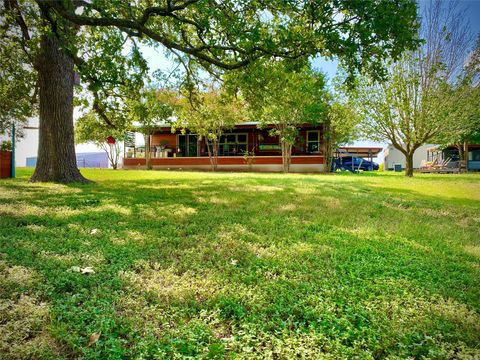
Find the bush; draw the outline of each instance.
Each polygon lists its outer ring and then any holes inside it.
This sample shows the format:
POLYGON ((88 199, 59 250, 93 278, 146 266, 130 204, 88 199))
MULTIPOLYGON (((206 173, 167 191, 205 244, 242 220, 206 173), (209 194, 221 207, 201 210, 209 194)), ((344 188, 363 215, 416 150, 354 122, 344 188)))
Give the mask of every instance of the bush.
POLYGON ((8 140, 1 142, 0 145, 0 151, 12 151, 12 142, 8 140))

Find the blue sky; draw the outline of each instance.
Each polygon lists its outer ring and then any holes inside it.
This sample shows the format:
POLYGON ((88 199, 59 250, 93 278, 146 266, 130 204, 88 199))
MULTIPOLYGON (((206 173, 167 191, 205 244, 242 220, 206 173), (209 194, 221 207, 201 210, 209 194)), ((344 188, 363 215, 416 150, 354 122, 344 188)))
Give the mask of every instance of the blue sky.
MULTIPOLYGON (((467 9, 465 21, 469 21, 473 32, 479 35, 480 31, 480 0, 445 0, 448 1, 458 1, 460 8, 467 9)), ((161 48, 143 48, 142 51, 148 62, 151 71, 159 69, 164 71, 168 71, 172 69, 173 65, 164 55, 161 48)), ((313 62, 314 67, 326 73, 329 79, 333 78, 336 74, 338 62, 334 60, 330 61, 321 58, 317 58, 313 62)), ((357 146, 381 146, 385 147, 388 144, 382 143, 377 143, 367 140, 362 141, 357 141, 352 145, 357 146)), ((420 10, 431 0, 419 0, 420 10)), ((378 162, 383 162, 383 154, 379 157, 378 162)))
MULTIPOLYGON (((456 1, 459 3, 459 7, 466 10, 467 17, 465 20, 470 22, 471 28, 473 33, 478 34, 480 33, 480 0, 445 0, 448 1, 456 1)), ((327 74, 330 79, 334 77, 336 73, 337 69, 338 61, 327 61, 318 57, 313 63, 316 68, 320 69, 327 74)), ((422 0, 418 1, 420 9, 422 9, 431 1, 429 0, 422 0)))

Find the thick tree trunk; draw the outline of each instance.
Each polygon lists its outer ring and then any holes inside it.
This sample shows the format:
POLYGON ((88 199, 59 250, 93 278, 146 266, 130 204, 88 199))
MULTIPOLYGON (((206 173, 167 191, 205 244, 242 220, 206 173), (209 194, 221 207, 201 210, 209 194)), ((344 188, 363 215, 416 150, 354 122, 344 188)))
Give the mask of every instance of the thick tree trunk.
POLYGON ((36 182, 58 182, 62 183, 81 182, 89 182, 81 174, 77 167, 75 151, 73 117, 73 92, 74 82, 73 61, 60 49, 58 39, 54 36, 44 36, 41 42, 38 65, 39 69, 40 106, 39 139, 38 156, 35 171, 30 180, 36 182))
POLYGON ((405 176, 409 177, 413 177, 413 158, 414 152, 413 152, 406 154, 406 163, 405 176))

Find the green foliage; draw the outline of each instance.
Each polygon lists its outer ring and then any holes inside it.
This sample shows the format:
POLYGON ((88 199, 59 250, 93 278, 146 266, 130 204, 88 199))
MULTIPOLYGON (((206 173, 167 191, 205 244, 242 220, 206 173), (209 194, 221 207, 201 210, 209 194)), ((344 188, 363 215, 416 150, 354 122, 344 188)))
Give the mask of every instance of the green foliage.
MULTIPOLYGON (((446 96, 455 76, 460 73, 465 62, 464 52, 471 44, 471 33, 468 23, 464 23, 464 13, 457 8, 457 3, 447 3, 440 1, 432 1, 425 7, 420 32, 426 42, 416 51, 405 52, 398 60, 389 62, 388 80, 380 83, 370 77, 359 81, 357 90, 354 94, 358 110, 363 119, 361 129, 367 137, 379 141, 388 141, 406 157, 406 176, 413 176, 413 155, 416 149, 448 130, 448 123, 453 120, 456 105, 453 99, 447 100, 446 96)), ((468 103, 459 104, 462 113, 463 106, 468 113, 468 103)))
POLYGON ((341 175, 168 172, 85 170, 84 174, 96 182, 90 185, 29 184, 30 170, 19 170, 17 180, 0 180, 0 351, 8 357, 33 358, 237 358, 357 358, 376 359, 435 358, 440 359, 479 358, 480 310, 478 218, 480 199, 478 174, 440 176, 423 174, 411 179, 392 173, 341 175), (96 273, 87 275, 70 270, 73 266, 92 267, 96 273), (88 346, 93 333, 101 333, 98 341, 88 346))
POLYGON ((121 113, 115 113, 108 117, 113 122, 112 125, 108 124, 99 117, 97 113, 91 111, 78 119, 75 125, 75 139, 77 143, 92 143, 101 148, 107 153, 110 164, 113 169, 117 169, 121 151, 120 142, 124 140, 129 126, 127 118, 121 113), (108 143, 108 137, 113 137, 116 143, 108 143))
POLYGON ((367 79, 362 79, 354 93, 357 109, 362 117, 362 127, 363 135, 367 136, 376 141, 390 141, 396 148, 400 147, 405 154, 405 145, 410 149, 417 148, 433 137, 438 130, 438 124, 435 117, 431 116, 431 112, 437 102, 435 97, 430 97, 431 93, 421 87, 422 80, 418 63, 419 59, 412 54, 406 54, 401 61, 391 66, 388 81, 377 83, 367 79))
POLYGON ((5 140, 0 143, 0 150, 3 151, 12 151, 12 142, 9 140, 5 140))
POLYGON ((442 88, 441 93, 439 97, 445 105, 438 117, 441 122, 442 126, 439 132, 435 138, 435 142, 447 146, 467 142, 476 143, 473 142, 480 132, 480 108, 478 105, 480 102, 480 86, 474 86, 470 83, 459 83, 461 84, 451 85, 445 84, 442 88))
POLYGON ((163 124, 167 124, 172 120, 171 118, 174 112, 174 108, 177 100, 176 94, 169 90, 157 90, 153 88, 145 88, 136 95, 126 101, 129 117, 137 129, 146 135, 150 135, 156 129, 163 124))
POLYGON ((135 128, 145 135, 145 149, 147 169, 152 169, 150 144, 151 140, 151 136, 156 129, 160 126, 167 125, 172 121, 172 117, 177 101, 177 95, 173 91, 166 89, 162 89, 158 90, 151 87, 145 88, 140 91, 126 100, 126 104, 129 118, 135 128))
POLYGON ((284 164, 284 170, 288 173, 292 146, 296 143, 298 134, 298 127, 307 123, 315 125, 323 122, 326 116, 327 106, 327 92, 325 88, 324 74, 313 71, 305 62, 266 61, 254 63, 244 70, 229 75, 226 80, 231 91, 239 90, 248 103, 253 118, 260 122, 259 127, 267 127, 273 125, 272 135, 277 135, 282 146, 282 153, 284 164))
POLYGON ((129 126, 125 117, 120 121, 115 122, 116 126, 114 127, 107 124, 99 118, 99 117, 95 112, 91 111, 79 118, 75 125, 75 138, 77 143, 86 143, 91 142, 98 146, 100 146, 106 142, 108 137, 112 136, 117 140, 122 141, 129 126))
MULTIPOLYGON (((181 2, 113 0, 72 1, 39 0, 31 1, 10 0, 0 3, 0 21, 2 25, 0 63, 4 83, 0 83, 0 104, 7 106, 0 108, 0 132, 11 127, 10 120, 23 121, 32 113, 36 90, 39 89, 43 99, 56 100, 61 98, 52 89, 44 89, 47 84, 37 72, 47 75, 53 61, 41 61, 39 50, 48 43, 42 40, 53 38, 60 44, 57 58, 70 57, 82 79, 82 87, 77 90, 77 101, 93 110, 108 124, 113 125, 107 114, 120 111, 126 94, 137 93, 143 86, 143 79, 149 69, 139 50, 139 44, 159 47, 182 68, 183 85, 190 90, 198 83, 202 69, 218 76, 225 71, 241 68, 260 59, 293 59, 319 55, 332 59, 336 56, 348 71, 351 79, 359 72, 368 73, 377 78, 384 74, 382 63, 387 57, 397 58, 402 51, 415 48, 419 43, 415 31, 417 27, 415 0, 379 0, 375 2, 353 2, 349 0, 330 0, 322 3, 275 0, 264 2, 227 0, 219 4, 207 1, 185 1, 181 2), (14 70, 3 71, 12 64, 14 70)), ((67 158, 54 157, 48 161, 40 161, 34 180, 48 180, 46 164, 63 169, 76 166, 67 158)), ((71 148, 73 135, 61 136, 55 133, 50 142, 71 148)), ((73 113, 73 105, 69 101, 62 105, 69 118, 73 113)), ((79 180, 70 174, 60 174, 63 181, 79 180)), ((40 114, 40 123, 49 121, 40 114)), ((40 160, 45 156, 40 151, 40 160)), ((162 79, 171 77, 163 74, 162 79)))
MULTIPOLYGON (((35 104, 38 94, 38 88, 36 82, 36 75, 33 69, 32 57, 26 51, 35 54, 36 48, 38 44, 38 38, 31 38, 26 41, 22 41, 22 36, 16 27, 15 22, 15 15, 4 8, 6 4, 0 5, 0 18, 2 25, 0 28, 0 134, 7 133, 11 131, 13 123, 19 129, 28 122, 28 118, 36 114, 37 108, 35 104)), ((27 13, 32 13, 32 5, 24 2, 21 7, 27 13)), ((26 25, 32 25, 30 21, 26 25)), ((31 21, 36 21, 33 17, 31 21)), ((20 131, 17 135, 21 135, 20 131)))
POLYGON ((195 95, 194 99, 183 98, 181 103, 182 105, 178 112, 178 118, 174 125, 174 128, 190 131, 209 141, 219 141, 220 137, 226 130, 231 130, 235 125, 247 120, 246 103, 240 99, 230 96, 213 88, 209 90, 195 95))
POLYGON ((270 124, 288 127, 294 127, 306 123, 321 123, 326 109, 326 99, 325 80, 323 74, 312 70, 304 63, 293 63, 285 61, 267 61, 256 63, 242 71, 230 74, 226 79, 228 87, 232 90, 239 90, 248 103, 254 118, 262 122, 263 127, 270 124))
POLYGON ((406 157, 406 176, 413 176, 413 154, 420 146, 432 140, 440 131, 442 125, 438 115, 446 110, 446 105, 436 89, 443 80, 439 78, 438 71, 432 72, 427 76, 424 75, 424 58, 414 53, 408 53, 399 61, 389 66, 389 79, 381 83, 366 79, 359 81, 357 87, 351 94, 361 118, 361 125, 360 129, 364 137, 377 141, 388 141, 406 157))
POLYGON ((199 136, 199 139, 205 139, 207 146, 211 164, 212 170, 216 170, 218 161, 218 144, 221 137, 226 131, 233 129, 235 125, 248 120, 245 102, 240 98, 231 96, 211 86, 209 90, 201 93, 190 94, 181 99, 180 106, 177 112, 177 119, 173 125, 172 130, 180 129, 184 132, 188 131, 199 136))
POLYGON ((278 0, 265 3, 226 1, 220 6, 202 1, 185 2, 169 6, 147 2, 133 3, 127 0, 78 2, 70 1, 22 1, 10 0, 2 3, 0 10, 2 24, 0 62, 2 74, 0 84, 0 129, 10 128, 11 119, 22 122, 35 112, 37 85, 37 57, 41 36, 58 36, 67 55, 71 56, 85 86, 77 94, 83 103, 88 103, 105 121, 110 122, 104 112, 112 112, 120 104, 118 96, 139 90, 148 68, 138 48, 138 42, 148 45, 162 45, 167 54, 179 60, 185 69, 184 73, 188 79, 200 65, 210 71, 239 68, 259 58, 272 56, 288 58, 318 54, 328 58, 338 57, 351 76, 358 72, 367 72, 376 77, 383 75, 381 63, 387 57, 396 58, 403 50, 414 48, 418 43, 415 32, 417 26, 415 0, 402 0, 397 3, 385 0, 374 3, 357 3, 346 0, 325 2, 322 6, 278 0))
POLYGON ((394 3, 384 0, 374 3, 358 3, 345 0, 337 1, 328 1, 319 6, 315 4, 277 0, 264 3, 227 1, 220 6, 201 1, 181 3, 169 7, 141 2, 134 4, 126 0, 117 0, 107 4, 98 0, 84 5, 82 16, 74 16, 75 6, 68 7, 52 2, 52 11, 80 25, 105 25, 119 28, 133 36, 144 36, 152 42, 159 42, 175 54, 178 50, 209 69, 212 65, 226 69, 240 67, 262 56, 274 56, 296 58, 300 55, 319 54, 326 57, 337 57, 352 74, 361 70, 378 75, 382 73, 381 61, 390 56, 396 58, 405 49, 413 49, 418 43, 415 32, 417 26, 415 1, 405 0, 394 3), (97 19, 100 13, 103 21, 97 19))
POLYGON ((356 136, 357 127, 360 123, 360 119, 352 102, 350 101, 345 101, 334 100, 329 104, 328 111, 328 119, 331 130, 330 134, 325 135, 330 136, 334 146, 342 145, 355 140, 356 136))
POLYGON ((478 105, 480 101, 480 36, 477 40, 476 46, 469 56, 461 74, 454 83, 443 82, 439 88, 437 97, 445 104, 437 116, 443 125, 435 139, 436 142, 445 146, 452 145, 459 145, 465 143, 463 142, 477 144, 480 139, 480 108, 478 105))

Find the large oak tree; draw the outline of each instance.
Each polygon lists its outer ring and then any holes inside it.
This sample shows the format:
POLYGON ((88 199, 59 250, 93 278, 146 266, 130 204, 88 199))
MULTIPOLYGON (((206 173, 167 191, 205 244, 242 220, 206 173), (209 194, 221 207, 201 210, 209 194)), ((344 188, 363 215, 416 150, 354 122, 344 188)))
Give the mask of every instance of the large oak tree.
MULTIPOLYGON (((242 67, 261 57, 270 56, 293 58, 307 54, 319 54, 328 58, 337 57, 352 75, 358 71, 367 71, 377 76, 382 74, 382 61, 389 56, 396 58, 402 51, 416 47, 416 5, 414 0, 388 0, 366 1, 334 0, 292 2, 285 0, 253 1, 216 0, 163 0, 159 1, 97 0, 4 0, 0 8, 2 41, 22 54, 13 69, 8 69, 10 82, 19 84, 24 80, 19 69, 28 69, 35 79, 30 81, 33 86, 16 89, 16 96, 37 98, 39 102, 40 136, 37 166, 32 181, 86 181, 77 169, 74 148, 73 121, 74 71, 78 72, 91 95, 89 99, 90 105, 106 123, 111 122, 108 117, 109 99, 119 96, 119 86, 130 90, 141 87, 141 79, 147 68, 137 47, 138 42, 161 46, 168 52, 179 58, 182 63, 194 62, 212 71, 223 71, 242 67)), ((1 57, 8 56, 8 52, 2 51, 1 57)))

